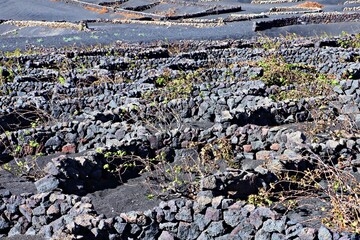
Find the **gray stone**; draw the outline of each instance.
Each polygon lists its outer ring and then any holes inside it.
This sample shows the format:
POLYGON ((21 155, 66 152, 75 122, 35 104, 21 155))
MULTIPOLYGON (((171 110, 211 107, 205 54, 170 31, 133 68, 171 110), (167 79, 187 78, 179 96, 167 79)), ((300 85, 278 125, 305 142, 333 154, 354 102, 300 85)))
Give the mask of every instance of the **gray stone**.
POLYGON ((139 214, 135 211, 131 211, 126 213, 121 213, 120 216, 121 217, 127 221, 125 222, 132 223, 136 223, 138 215, 139 214))
POLYGON ((198 240, 211 240, 212 239, 206 232, 205 230, 204 233, 203 231, 197 239, 198 240))
POLYGON ((43 226, 39 231, 38 235, 42 236, 48 239, 50 239, 51 238, 53 233, 52 228, 51 226, 43 226))
POLYGON ((35 236, 36 235, 36 231, 34 227, 30 227, 25 233, 25 235, 31 236, 35 236))
POLYGON ((295 237, 299 236, 300 233, 303 228, 301 224, 297 224, 292 226, 291 226, 287 228, 285 232, 288 239, 289 238, 295 237))
POLYGON ((203 116, 207 111, 210 106, 208 102, 205 101, 200 104, 198 114, 199 116, 203 116))
POLYGON ((244 218, 241 213, 241 210, 239 209, 230 209, 226 211, 224 211, 223 216, 224 220, 226 224, 232 227, 234 227, 239 224, 242 219, 244 218))
POLYGON ((59 230, 65 226, 66 220, 65 222, 65 217, 63 216, 59 218, 49 224, 49 226, 51 226, 54 232, 58 231, 59 230))
POLYGON ((269 170, 268 169, 263 167, 264 166, 259 166, 257 167, 253 170, 257 173, 262 174, 260 175, 264 175, 268 174, 269 170))
POLYGON ((76 143, 77 134, 75 133, 67 133, 65 136, 64 140, 66 141, 64 142, 71 143, 76 143))
POLYGON ((285 229, 286 217, 284 217, 280 220, 277 220, 269 219, 264 222, 262 228, 263 230, 271 233, 272 232, 278 232, 280 233, 284 231, 285 229))
POLYGON ((159 240, 173 240, 175 239, 173 235, 167 231, 163 231, 160 235, 158 239, 159 240))
POLYGON ((109 225, 107 223, 106 225, 105 219, 101 219, 99 222, 98 227, 99 230, 105 230, 109 229, 109 225))
POLYGON ((50 147, 53 149, 51 150, 55 150, 59 149, 59 148, 62 144, 62 143, 61 139, 57 136, 53 136, 55 137, 52 137, 46 141, 45 146, 46 147, 50 147))
POLYGON ((10 229, 10 231, 8 233, 8 237, 12 237, 18 235, 24 234, 26 231, 25 227, 22 223, 18 222, 10 229))
MULTIPOLYGON (((356 143, 354 140, 348 139, 346 142, 346 147, 350 149, 353 149, 356 143)), ((359 119, 360 121, 360 118, 359 119)))
POLYGON ((190 231, 191 225, 191 223, 181 222, 180 221, 178 228, 177 237, 180 239, 186 239, 190 238, 188 236, 190 231))
POLYGON ((216 240, 226 240, 235 239, 229 235, 231 234, 227 234, 217 237, 213 238, 216 240))
POLYGON ((304 158, 299 154, 292 150, 288 149, 286 149, 280 157, 281 160, 291 160, 295 161, 296 160, 300 160, 304 158))
POLYGON ((156 207, 155 210, 156 214, 155 218, 158 223, 162 222, 163 221, 165 217, 165 213, 164 212, 160 207, 156 207))
POLYGON ((252 67, 254 68, 249 68, 248 74, 250 78, 254 79, 255 78, 261 77, 263 74, 263 68, 259 67, 252 67))
POLYGON ((261 141, 253 141, 252 143, 251 141, 251 146, 253 151, 257 151, 261 150, 265 148, 264 143, 261 141))
POLYGON ((254 211, 254 212, 252 213, 257 214, 266 218, 276 219, 275 218, 275 214, 270 208, 264 207, 257 207, 254 211))
POLYGON ((211 175, 202 179, 200 185, 201 183, 200 188, 203 190, 211 190, 216 189, 217 185, 217 181, 215 176, 213 175, 211 175))
POLYGON ((191 224, 191 226, 189 230, 188 239, 194 240, 192 239, 197 239, 198 237, 201 233, 200 229, 199 228, 196 224, 191 224))
POLYGON ((206 230, 205 229, 211 221, 211 219, 205 218, 205 216, 201 214, 195 214, 194 217, 194 221, 195 225, 197 225, 199 227, 200 231, 206 230))
POLYGON ((231 205, 235 202, 234 201, 233 199, 224 199, 223 201, 222 199, 221 209, 228 209, 230 205, 231 205))
POLYGON ((117 139, 106 139, 106 146, 109 147, 116 146, 120 146, 121 142, 117 139))
POLYGON ((198 151, 194 148, 189 148, 187 149, 183 149, 175 150, 175 154, 174 161, 176 163, 182 163, 186 162, 188 163, 198 159, 199 158, 198 153, 198 151), (189 161, 190 160, 192 161, 189 161))
POLYGON ((315 229, 306 227, 307 228, 302 228, 299 233, 298 236, 301 239, 315 239, 316 231, 315 229))
POLYGON ((117 130, 116 130, 115 134, 115 138, 119 140, 121 140, 125 137, 126 133, 126 130, 122 128, 117 130))
POLYGON ((356 114, 355 117, 355 124, 358 129, 360 129, 360 114, 356 114))
POLYGON ((213 196, 213 193, 210 191, 201 191, 203 192, 199 192, 197 197, 196 202, 201 206, 207 206, 211 204, 213 196))
POLYGON ((262 224, 262 216, 261 216, 258 214, 251 213, 249 217, 250 223, 251 224, 257 229, 259 229, 262 224))
POLYGON ((304 111, 300 112, 299 112, 295 114, 295 118, 297 122, 302 122, 306 121, 308 117, 308 113, 304 111))
POLYGON ((42 227, 42 226, 47 224, 48 220, 48 218, 43 215, 39 216, 34 216, 32 217, 32 221, 31 221, 33 226, 38 229, 42 227))
POLYGON ((264 207, 259 207, 252 212, 251 213, 249 217, 250 224, 252 224, 258 230, 263 223, 263 218, 270 218, 274 219, 275 218, 275 214, 269 209, 264 207))
POLYGON ((325 227, 323 226, 322 225, 318 231, 318 239, 321 240, 332 240, 332 235, 328 229, 325 227))
POLYGON ((244 221, 243 221, 231 231, 230 236, 233 238, 230 238, 235 240, 237 239, 246 240, 254 239, 254 234, 255 230, 253 226, 246 220, 244 221))
POLYGON ((143 232, 140 236, 140 238, 148 239, 151 240, 149 239, 153 239, 155 240, 157 235, 158 235, 159 231, 158 225, 154 223, 150 224, 149 226, 143 227, 143 232))
POLYGON ((53 176, 57 176, 60 172, 58 168, 53 162, 49 162, 44 169, 44 171, 48 174, 53 176))
POLYGON ((5 197, 5 198, 9 198, 11 196, 11 192, 9 190, 5 189, 1 189, 0 192, 0 198, 5 197))
POLYGON ((241 215, 245 217, 248 217, 251 212, 255 210, 255 206, 251 204, 247 204, 241 208, 241 215))
POLYGON ((93 228, 90 230, 92 234, 95 239, 99 239, 102 235, 101 236, 101 231, 97 228, 93 228))
POLYGON ((170 222, 175 220, 175 217, 176 213, 172 212, 169 210, 164 210, 164 216, 165 220, 170 222))
POLYGON ((52 215, 58 215, 60 212, 60 208, 59 203, 55 203, 50 206, 49 207, 46 212, 46 214, 51 216, 52 215))
POLYGON ((333 88, 333 89, 336 93, 341 94, 345 93, 344 92, 341 86, 338 85, 333 88))
POLYGON ((218 209, 216 208, 221 208, 222 202, 222 201, 224 198, 224 196, 219 196, 212 199, 212 207, 218 209))
POLYGON ((210 221, 217 221, 221 220, 221 216, 222 214, 221 210, 210 207, 209 207, 206 209, 205 218, 212 220, 210 221))
POLYGON ((265 163, 267 161, 265 160, 259 160, 247 159, 243 159, 241 163, 241 169, 245 171, 248 170, 253 170, 257 167, 265 163))
POLYGON ((333 140, 329 140, 326 142, 326 146, 330 149, 334 151, 337 151, 339 149, 340 145, 341 144, 337 141, 333 140))
POLYGON ((231 111, 221 111, 221 113, 216 115, 215 120, 215 122, 222 123, 230 121, 234 118, 233 117, 230 112, 231 111))
POLYGON ((293 144, 295 145, 299 145, 303 144, 306 140, 306 136, 301 132, 299 131, 295 131, 297 132, 294 132, 286 134, 287 140, 287 145, 292 146, 293 144))
POLYGON ((30 208, 26 205, 20 205, 19 208, 19 210, 26 219, 30 222, 31 222, 32 214, 32 209, 30 208))
POLYGON ((258 151, 256 154, 256 160, 270 160, 275 159, 278 155, 278 153, 273 151, 263 150, 262 151, 258 151))
POLYGON ((137 218, 136 224, 138 224, 140 226, 144 226, 148 224, 149 223, 149 219, 145 216, 146 215, 141 213, 137 218))
POLYGON ((110 108, 114 109, 118 107, 118 104, 113 100, 112 99, 108 105, 110 108))
POLYGON ((10 227, 9 221, 8 223, 4 218, 0 216, 0 232, 2 232, 10 227))
POLYGON ((160 223, 159 225, 159 229, 161 230, 165 230, 169 232, 175 233, 177 232, 178 222, 167 222, 163 223, 160 223))
POLYGON ((342 108, 342 113, 345 114, 355 114, 359 113, 359 108, 356 104, 350 103, 349 104, 345 104, 342 108))
POLYGON ((175 215, 175 219, 179 220, 180 221, 188 222, 192 222, 192 210, 190 208, 186 207, 181 207, 183 208, 180 208, 179 212, 175 215))
POLYGON ((217 221, 219 222, 214 222, 210 223, 210 224, 207 229, 206 231, 209 236, 214 237, 222 235, 225 231, 223 222, 225 221, 217 221))
POLYGON ((255 159, 255 154, 253 153, 243 153, 245 159, 253 159, 251 160, 255 159))
MULTIPOLYGON (((271 240, 283 240, 287 239, 285 235, 280 233, 273 233, 271 236, 271 240)), ((302 239, 314 239, 312 238, 299 238, 302 239)))
POLYGON ((271 236, 270 233, 262 229, 260 229, 256 232, 255 237, 254 239, 257 240, 269 240, 271 236))
POLYGON ((126 223, 121 223, 117 222, 114 224, 114 228, 120 235, 124 234, 124 233, 127 229, 128 228, 128 224, 126 223))
POLYGON ((141 232, 141 228, 136 224, 131 224, 130 227, 130 233, 133 235, 137 235, 141 232))
POLYGON ((50 176, 45 176, 34 183, 36 188, 38 192, 38 193, 49 192, 50 192, 58 188, 59 184, 59 180, 54 177, 50 176))
POLYGON ((120 239, 120 238, 119 234, 110 233, 108 236, 108 239, 111 240, 116 240, 120 239))
POLYGON ((195 213, 205 213, 206 207, 206 205, 200 204, 197 202, 196 203, 195 201, 194 206, 193 208, 195 213))
POLYGON ((64 202, 60 204, 60 213, 63 215, 70 210, 71 206, 69 203, 65 202, 64 202))

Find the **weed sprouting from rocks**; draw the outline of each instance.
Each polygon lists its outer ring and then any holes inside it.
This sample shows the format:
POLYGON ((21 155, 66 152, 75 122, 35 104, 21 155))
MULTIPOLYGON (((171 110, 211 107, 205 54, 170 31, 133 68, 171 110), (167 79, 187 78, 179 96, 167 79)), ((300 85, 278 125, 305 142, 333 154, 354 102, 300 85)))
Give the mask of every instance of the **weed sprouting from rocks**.
POLYGON ((314 67, 301 64, 286 63, 280 56, 270 56, 257 63, 263 70, 263 74, 261 78, 267 86, 278 86, 279 90, 275 96, 275 100, 294 99, 308 98, 317 96, 330 95, 334 86, 338 84, 335 76, 318 73, 314 67))
POLYGON ((359 233, 360 229, 360 184, 353 175, 342 169, 340 160, 336 166, 323 160, 318 155, 312 155, 312 167, 301 171, 297 170, 289 170, 276 173, 277 179, 276 183, 271 183, 267 189, 263 188, 256 194, 248 196, 248 202, 255 205, 271 206, 275 207, 280 205, 285 206, 289 211, 300 207, 302 203, 310 200, 322 202, 323 206, 321 209, 323 216, 319 216, 323 224, 336 231, 344 232, 345 231, 359 233))
POLYGON ((156 99, 160 102, 168 102, 174 99, 185 99, 189 98, 192 92, 193 88, 195 84, 200 82, 199 76, 197 71, 193 71, 195 72, 181 73, 178 77, 172 78, 169 74, 165 73, 159 77, 155 80, 155 84, 158 88, 154 91, 149 91, 143 94, 143 98, 147 100, 152 100, 156 99))
POLYGON ((123 150, 109 150, 104 152, 102 149, 98 149, 96 152, 102 155, 105 161, 102 169, 118 177, 120 182, 125 182, 129 174, 136 174, 141 171, 144 167, 144 161, 140 157, 133 154, 128 153, 123 150))
POLYGON ((360 48, 360 33, 354 34, 351 38, 350 34, 346 33, 347 32, 342 32, 341 38, 338 40, 338 44, 343 48, 360 48))

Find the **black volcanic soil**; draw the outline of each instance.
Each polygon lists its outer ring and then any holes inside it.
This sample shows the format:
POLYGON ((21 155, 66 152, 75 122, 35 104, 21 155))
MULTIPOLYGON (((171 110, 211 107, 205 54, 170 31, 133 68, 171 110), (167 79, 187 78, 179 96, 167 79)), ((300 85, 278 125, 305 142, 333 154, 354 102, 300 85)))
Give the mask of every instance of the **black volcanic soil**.
MULTIPOLYGON (((233 14, 267 13, 271 7, 291 7, 298 3, 270 4, 252 4, 248 1, 237 1, 233 0, 210 2, 192 2, 172 1, 168 3, 163 1, 160 5, 151 5, 143 10, 130 11, 126 10, 155 3, 151 1, 143 1, 131 0, 119 5, 109 11, 99 13, 103 6, 102 1, 85 1, 81 4, 67 3, 61 1, 39 0, 20 1, 16 0, 5 0, 0 3, 0 20, 43 21, 63 21, 76 24, 82 21, 91 21, 87 24, 91 30, 90 32, 80 32, 74 29, 46 27, 42 26, 20 27, 12 26, 5 23, 0 24, 0 37, 2 44, 0 50, 4 51, 24 48, 30 44, 41 46, 63 46, 101 44, 109 44, 117 41, 136 42, 147 42, 159 40, 170 41, 188 39, 218 39, 237 38, 248 39, 262 34, 273 36, 283 35, 289 32, 298 34, 302 36, 309 36, 325 34, 332 35, 337 35, 344 31, 351 33, 359 31, 358 23, 350 22, 343 24, 323 24, 275 28, 261 32, 253 32, 252 27, 254 22, 260 19, 245 21, 230 22, 220 26, 204 26, 199 28, 190 25, 186 26, 180 26, 175 23, 179 22, 174 20, 172 26, 164 26, 156 24, 126 23, 121 24, 103 23, 97 23, 93 21, 99 21, 119 19, 137 20, 143 17, 155 20, 162 17, 171 16, 177 16, 206 11, 215 7, 220 9, 241 6, 242 10, 218 15, 210 13, 200 17, 191 18, 192 21, 211 19, 225 18, 233 14), (86 5, 88 3, 101 5, 95 5, 86 5)), ((342 12, 344 7, 351 7, 357 4, 343 5, 343 2, 324 0, 319 2, 324 5, 323 12, 342 12)), ((297 14, 269 15, 266 20, 296 16, 297 14)))

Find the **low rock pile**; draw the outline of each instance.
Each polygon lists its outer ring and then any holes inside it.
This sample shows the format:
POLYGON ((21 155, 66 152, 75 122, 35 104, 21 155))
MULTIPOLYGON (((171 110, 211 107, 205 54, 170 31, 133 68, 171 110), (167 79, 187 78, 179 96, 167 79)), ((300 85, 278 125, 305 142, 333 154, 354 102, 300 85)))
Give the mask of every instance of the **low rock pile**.
MULTIPOLYGON (((22 192, 0 182, 0 237, 23 235, 55 239, 333 239, 358 239, 359 224, 360 141, 358 132, 360 128, 360 91, 359 36, 345 36, 333 38, 259 39, 255 41, 212 41, 126 45, 87 49, 59 49, 53 54, 35 52, 28 54, 9 53, 1 57, 1 72, 0 126, 1 176, 7 171, 15 175, 11 180, 19 182, 22 176, 33 188, 22 192), (126 182, 141 177, 157 187, 143 201, 159 198, 155 207, 134 212, 130 204, 126 213, 102 213, 93 195, 126 187, 126 182)), ((117 196, 120 202, 129 196, 117 196)))

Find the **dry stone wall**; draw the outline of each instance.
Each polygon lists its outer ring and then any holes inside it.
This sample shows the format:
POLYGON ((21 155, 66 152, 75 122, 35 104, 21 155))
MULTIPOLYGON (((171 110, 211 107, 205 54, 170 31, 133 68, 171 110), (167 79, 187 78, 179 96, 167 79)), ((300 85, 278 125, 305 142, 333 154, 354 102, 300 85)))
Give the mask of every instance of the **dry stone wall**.
POLYGON ((255 31, 261 31, 272 28, 277 27, 281 27, 293 25, 308 24, 323 24, 354 21, 359 21, 360 17, 360 13, 340 13, 334 12, 332 13, 318 13, 306 14, 299 16, 295 16, 287 18, 276 19, 267 21, 262 21, 254 22, 253 29, 255 31))

